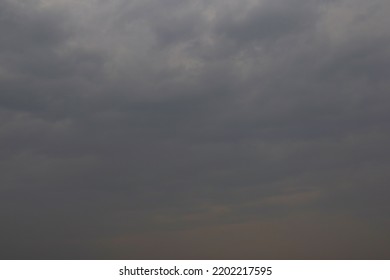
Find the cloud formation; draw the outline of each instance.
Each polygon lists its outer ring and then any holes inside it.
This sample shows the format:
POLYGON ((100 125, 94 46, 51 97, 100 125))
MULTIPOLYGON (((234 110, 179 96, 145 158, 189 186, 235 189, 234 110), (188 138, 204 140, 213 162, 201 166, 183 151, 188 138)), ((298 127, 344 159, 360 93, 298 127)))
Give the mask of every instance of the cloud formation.
POLYGON ((62 0, 3 0, 0 4, 0 204, 2 230, 0 234, 1 258, 244 258, 389 258, 390 234, 388 195, 390 122, 389 98, 390 48, 390 3, 385 0, 364 1, 360 0, 262 0, 194 0, 142 0, 84 1, 62 0), (314 244, 304 244, 308 236, 313 236, 314 244))

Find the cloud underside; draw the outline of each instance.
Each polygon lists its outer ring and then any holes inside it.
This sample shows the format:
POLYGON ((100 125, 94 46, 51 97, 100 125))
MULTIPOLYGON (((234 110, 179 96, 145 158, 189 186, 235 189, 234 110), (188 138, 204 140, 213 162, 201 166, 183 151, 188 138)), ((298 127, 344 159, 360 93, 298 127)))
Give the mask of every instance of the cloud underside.
POLYGON ((390 42, 390 2, 383 0, 363 1, 342 0, 210 1, 148 0, 80 1, 5 0, 0 3, 0 196, 2 258, 259 258, 390 258, 389 194, 390 116, 389 104, 390 42))

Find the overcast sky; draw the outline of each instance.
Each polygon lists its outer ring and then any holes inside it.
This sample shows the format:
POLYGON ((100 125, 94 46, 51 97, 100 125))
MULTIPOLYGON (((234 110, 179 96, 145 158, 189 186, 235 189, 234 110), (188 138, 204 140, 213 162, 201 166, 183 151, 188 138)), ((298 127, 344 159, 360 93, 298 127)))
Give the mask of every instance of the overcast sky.
POLYGON ((0 259, 183 259, 390 259, 390 28, 390 0, 109 0, 0 0, 0 259))

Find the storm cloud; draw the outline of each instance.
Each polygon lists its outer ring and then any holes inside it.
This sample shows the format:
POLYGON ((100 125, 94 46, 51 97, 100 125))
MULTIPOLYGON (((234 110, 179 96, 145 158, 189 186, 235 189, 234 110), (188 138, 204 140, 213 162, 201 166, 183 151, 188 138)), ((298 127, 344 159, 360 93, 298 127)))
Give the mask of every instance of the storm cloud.
POLYGON ((390 175, 390 81, 390 2, 385 0, 242 0, 164 0, 85 0, 0 0, 0 257, 4 259, 178 259, 186 258, 252 259, 381 259, 390 257, 390 207, 388 202, 390 175))

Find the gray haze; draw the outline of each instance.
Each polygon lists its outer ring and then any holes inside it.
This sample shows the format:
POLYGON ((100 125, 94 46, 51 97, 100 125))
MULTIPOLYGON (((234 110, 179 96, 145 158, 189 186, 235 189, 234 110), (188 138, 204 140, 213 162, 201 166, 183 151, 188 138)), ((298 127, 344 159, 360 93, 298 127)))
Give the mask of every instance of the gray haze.
POLYGON ((208 259, 297 259, 390 259, 390 28, 390 0, 88 0, 0 0, 0 258, 5 259, 208 259))

